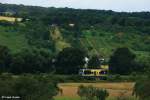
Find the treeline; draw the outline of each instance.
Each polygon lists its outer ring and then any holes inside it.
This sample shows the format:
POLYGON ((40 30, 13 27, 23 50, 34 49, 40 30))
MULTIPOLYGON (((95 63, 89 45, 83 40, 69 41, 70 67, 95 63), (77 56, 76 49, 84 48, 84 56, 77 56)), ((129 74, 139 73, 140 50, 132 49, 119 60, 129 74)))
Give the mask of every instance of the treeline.
POLYGON ((131 13, 123 12, 119 12, 100 10, 83 10, 79 9, 61 8, 47 8, 32 6, 14 5, 0 4, 0 12, 10 12, 14 14, 14 16, 22 17, 24 19, 28 19, 36 21, 40 20, 41 21, 48 25, 54 24, 61 25, 61 26, 66 28, 68 24, 72 24, 72 23, 78 26, 79 26, 80 29, 83 29, 91 27, 100 27, 105 30, 110 31, 116 31, 120 29, 123 31, 133 31, 137 33, 146 34, 150 34, 149 32, 150 24, 150 13, 148 12, 135 12, 131 13))
MULTIPOLYGON (((7 72, 16 74, 31 73, 35 74, 44 73, 49 73, 62 74, 73 75, 73 74, 77 75, 79 70, 80 69, 84 67, 85 62, 84 58, 89 56, 88 55, 85 51, 77 48, 71 48, 73 47, 66 48, 62 51, 60 52, 56 55, 51 55, 51 53, 50 52, 43 49, 35 49, 37 48, 29 49, 25 49, 17 53, 13 54, 12 54, 8 48, 4 46, 0 46, 0 69, 1 73, 7 72)), ((107 62, 105 62, 105 64, 109 64, 110 68, 110 73, 113 74, 128 75, 132 73, 141 73, 149 70, 149 65, 142 65, 135 61, 136 56, 127 48, 118 48, 111 57, 109 61, 107 62)), ((90 58, 90 60, 88 66, 91 66, 88 68, 99 68, 99 67, 101 63, 99 60, 100 59, 98 56, 94 56, 90 58)))
POLYGON ((79 69, 84 63, 83 59, 84 57, 85 56, 83 51, 79 49, 70 48, 66 49, 65 49, 56 56, 51 55, 51 52, 47 51, 44 49, 34 49, 36 48, 30 49, 25 49, 17 53, 13 54, 12 54, 8 48, 4 46, 0 46, 0 71, 1 73, 6 72, 8 72, 16 74, 31 73, 35 74, 40 73, 50 73, 55 72, 59 74, 72 74, 76 73, 77 74, 79 69))
POLYGON ((50 53, 48 51, 40 50, 34 49, 36 50, 28 49, 22 50, 22 51, 15 54, 11 54, 11 53, 8 48, 4 46, 0 46, 0 52, 1 50, 0 57, 0 71, 3 72, 10 72, 15 74, 28 73, 36 73, 41 72, 39 73, 46 72, 50 72, 52 70, 51 67, 50 53))
POLYGON ((2 74, 4 75, 0 75, 0 97, 1 95, 0 99, 2 100, 9 99, 15 100, 13 99, 26 100, 53 100, 53 97, 56 96, 59 91, 59 87, 58 89, 57 84, 54 80, 52 80, 47 76, 44 77, 39 75, 35 76, 31 75, 24 75, 16 76, 9 74, 2 74))

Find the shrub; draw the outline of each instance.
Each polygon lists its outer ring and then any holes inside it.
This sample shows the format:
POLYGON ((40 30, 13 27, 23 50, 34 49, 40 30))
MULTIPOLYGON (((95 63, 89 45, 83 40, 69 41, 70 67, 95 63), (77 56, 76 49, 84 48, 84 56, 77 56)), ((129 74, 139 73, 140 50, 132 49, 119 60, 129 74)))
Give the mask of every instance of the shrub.
POLYGON ((105 100, 107 96, 108 97, 109 96, 108 92, 105 90, 99 89, 92 86, 87 86, 87 87, 82 85, 80 86, 79 86, 78 90, 78 94, 81 98, 81 100, 85 100, 83 99, 88 100, 96 100, 94 99, 99 100, 105 100))
POLYGON ((144 79, 142 80, 141 80, 137 82, 136 83, 134 89, 134 94, 140 98, 142 100, 149 100, 150 96, 150 90, 149 92, 150 88, 150 80, 148 79, 144 79))
POLYGON ((106 90, 97 89, 96 94, 97 100, 105 100, 106 98, 107 96, 108 98, 109 94, 106 90))
POLYGON ((57 93, 58 89, 55 84, 51 81, 51 82, 46 78, 40 77, 36 77, 29 75, 25 76, 19 76, 18 78, 8 77, 10 78, 5 78, 5 79, 0 77, 0 87, 1 87, 0 91, 0 95, 3 96, 18 96, 22 99, 20 100, 49 100, 47 99, 51 100, 57 93))

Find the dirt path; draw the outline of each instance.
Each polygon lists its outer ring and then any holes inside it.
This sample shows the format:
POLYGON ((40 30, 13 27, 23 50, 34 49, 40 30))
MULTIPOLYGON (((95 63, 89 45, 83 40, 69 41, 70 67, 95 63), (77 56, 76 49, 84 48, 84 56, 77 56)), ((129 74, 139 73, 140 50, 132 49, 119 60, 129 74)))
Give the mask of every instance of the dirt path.
POLYGON ((59 84, 59 88, 63 89, 62 90, 62 95, 60 94, 57 96, 71 97, 75 97, 79 96, 77 94, 78 86, 82 85, 87 86, 91 85, 95 87, 108 90, 108 91, 111 97, 112 95, 112 97, 119 96, 123 96, 121 95, 127 96, 131 96, 132 94, 133 89, 134 85, 134 83, 127 82, 123 82, 121 83, 61 83, 59 84))

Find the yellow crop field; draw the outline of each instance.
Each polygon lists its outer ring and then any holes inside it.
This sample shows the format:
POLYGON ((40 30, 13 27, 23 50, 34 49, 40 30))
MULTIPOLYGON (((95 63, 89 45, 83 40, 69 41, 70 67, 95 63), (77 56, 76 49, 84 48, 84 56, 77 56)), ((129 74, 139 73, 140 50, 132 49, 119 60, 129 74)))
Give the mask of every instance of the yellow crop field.
POLYGON ((19 21, 19 22, 23 19, 21 18, 9 17, 4 16, 0 16, 0 20, 3 20, 11 22, 15 22, 15 20, 19 21))

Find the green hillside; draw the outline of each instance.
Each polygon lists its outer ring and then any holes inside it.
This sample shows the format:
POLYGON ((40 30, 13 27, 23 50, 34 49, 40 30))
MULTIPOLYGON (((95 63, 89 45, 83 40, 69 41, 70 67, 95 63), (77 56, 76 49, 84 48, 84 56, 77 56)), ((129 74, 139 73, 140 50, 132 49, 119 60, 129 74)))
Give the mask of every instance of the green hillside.
POLYGON ((27 40, 23 34, 19 34, 19 32, 15 32, 14 29, 13 29, 10 27, 6 27, 0 26, 0 45, 2 45, 6 46, 13 52, 17 52, 24 48, 29 48, 29 46, 27 42, 27 40))
POLYGON ((123 47, 127 47, 134 51, 135 52, 141 53, 142 51, 143 55, 145 53, 149 53, 148 48, 150 48, 148 44, 145 43, 149 41, 150 41, 149 36, 145 35, 147 36, 141 36, 138 34, 130 33, 118 32, 120 33, 110 32, 103 32, 101 35, 101 32, 98 28, 96 31, 95 29, 93 33, 93 30, 84 31, 83 33, 83 37, 81 38, 80 39, 81 44, 90 52, 93 53, 97 53, 95 54, 99 53, 101 55, 106 57, 111 55, 111 54, 116 48, 123 47), (94 33, 95 31, 95 35, 94 33))
MULTIPOLYGON (((14 16, 22 19, 22 21, 14 24, 2 21, 0 21, 0 44, 5 45, 13 51, 16 52, 23 48, 31 48, 29 47, 43 48, 49 50, 55 54, 62 50, 63 48, 68 47, 75 47, 80 48, 87 51, 89 55, 100 55, 107 58, 113 53, 116 48, 121 47, 127 47, 131 50, 138 55, 149 56, 150 46, 150 12, 134 12, 130 13, 124 12, 119 12, 100 10, 83 10, 79 9, 61 8, 49 8, 29 6, 10 5, 4 4, 0 4, 0 12, 7 12, 10 8, 13 12, 12 17, 14 16), (55 25, 55 29, 51 28, 55 25)), ((1 16, 7 16, 2 13, 1 16)))
POLYGON ((9 4, 0 4, 0 92, 1 98, 6 99, 17 98, 23 100, 72 100, 66 96, 75 97, 73 100, 78 100, 78 98, 86 100, 111 100, 150 100, 150 21, 150 12, 117 12, 109 10, 80 9, 66 8, 44 7, 9 4))

